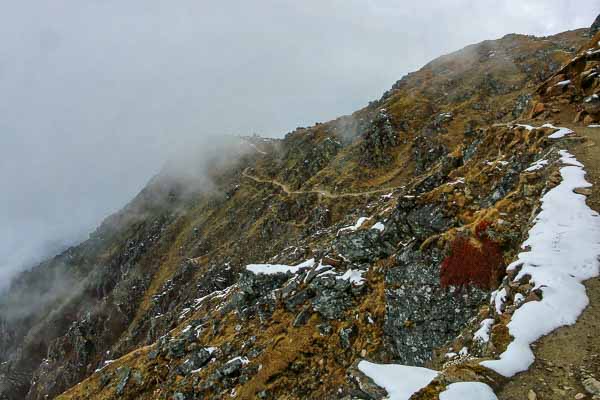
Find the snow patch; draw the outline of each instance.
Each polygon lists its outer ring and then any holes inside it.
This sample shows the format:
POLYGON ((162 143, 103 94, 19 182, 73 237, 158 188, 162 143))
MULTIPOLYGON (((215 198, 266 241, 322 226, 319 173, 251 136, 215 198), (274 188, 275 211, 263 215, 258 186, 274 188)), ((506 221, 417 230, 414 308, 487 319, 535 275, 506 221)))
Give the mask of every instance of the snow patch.
POLYGON ((532 172, 541 169, 548 164, 549 161, 546 159, 541 159, 543 160, 539 160, 531 164, 532 165, 523 171, 525 172, 532 172))
POLYGON ((489 318, 482 321, 480 325, 480 328, 475 332, 474 336, 474 340, 479 341, 483 343, 485 343, 489 342, 490 336, 489 336, 491 328, 494 322, 494 319, 489 318))
POLYGON ((390 400, 407 400, 415 393, 430 383, 438 374, 438 372, 427 368, 406 366, 395 364, 376 364, 364 360, 359 362, 358 367, 359 370, 374 381, 377 385, 384 388, 388 393, 390 400))
POLYGON ((351 226, 347 226, 342 228, 338 230, 338 235, 340 232, 347 231, 355 231, 359 229, 362 225, 362 224, 368 220, 372 219, 371 218, 365 217, 360 217, 355 224, 351 226))
MULTIPOLYGON (((547 123, 539 127, 540 128, 545 128, 556 129, 557 131, 548 136, 549 138, 554 139, 559 139, 567 135, 574 133, 574 131, 568 128, 564 127, 557 127, 549 123, 547 123)), ((516 126, 525 128, 529 131, 533 130, 538 128, 530 125, 522 124, 516 124, 516 126)))
POLYGON ((547 123, 547 124, 542 125, 542 128, 546 128, 557 129, 557 131, 548 136, 549 138, 554 139, 558 139, 571 134, 575 132, 574 131, 568 128, 562 127, 557 127, 551 124, 547 123))
MULTIPOLYGON (((100 368, 98 368, 93 372, 99 372, 109 365, 115 362, 117 360, 105 360, 103 364, 100 368)), ((49 360, 43 360, 46 362, 49 360)))
POLYGON ((525 128, 526 130, 530 131, 536 128, 530 125, 524 124, 517 124, 516 126, 525 128))
POLYGON ((385 227, 384 223, 378 222, 372 226, 371 229, 375 229, 380 231, 380 232, 384 231, 385 227))
POLYGON ((528 369, 535 359, 530 345, 541 337, 562 326, 574 324, 589 302, 583 281, 599 275, 600 235, 600 215, 587 206, 585 196, 575 193, 573 189, 591 187, 590 183, 585 180, 585 172, 581 163, 571 154, 563 150, 560 153, 562 162, 568 166, 560 168, 562 182, 545 194, 542 198, 541 211, 536 218, 528 238, 523 244, 523 248, 531 249, 519 254, 517 260, 508 266, 508 270, 522 267, 513 281, 518 281, 526 275, 530 276, 535 288, 542 290, 542 300, 526 302, 515 311, 508 325, 510 335, 514 338, 499 360, 483 361, 482 365, 508 377, 528 369))
POLYGON ((248 358, 246 357, 244 357, 238 356, 226 362, 225 364, 228 364, 234 362, 238 360, 241 361, 242 365, 246 365, 250 362, 248 358))
POLYGON ((281 273, 294 273, 298 272, 302 269, 308 268, 312 267, 315 263, 314 259, 310 259, 295 266, 286 265, 280 264, 251 264, 246 266, 247 270, 256 274, 265 274, 267 275, 281 273))
POLYGON ((499 291, 493 293, 493 302, 495 305, 496 312, 499 314, 502 314, 502 307, 504 303, 507 299, 507 292, 505 288, 504 288, 499 291))
POLYGON ((563 80, 565 81, 561 81, 555 84, 555 86, 565 86, 570 84, 571 82, 571 80, 563 80))
POLYGON ((514 296, 513 302, 516 307, 520 306, 525 300, 524 294, 518 293, 514 296))
POLYGON ((366 271, 349 269, 342 275, 337 277, 337 279, 348 280, 353 284, 357 285, 361 285, 365 282, 365 278, 361 277, 365 272, 366 271))
POLYGON ((459 383, 454 383, 447 386, 445 391, 441 392, 439 395, 439 400, 498 400, 492 389, 486 384, 478 382, 457 382, 459 383))

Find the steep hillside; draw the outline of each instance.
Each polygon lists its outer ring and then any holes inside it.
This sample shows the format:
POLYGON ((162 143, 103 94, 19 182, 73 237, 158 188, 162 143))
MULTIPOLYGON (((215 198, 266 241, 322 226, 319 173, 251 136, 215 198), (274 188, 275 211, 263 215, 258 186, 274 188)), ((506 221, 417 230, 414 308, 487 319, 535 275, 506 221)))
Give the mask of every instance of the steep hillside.
POLYGON ((437 59, 399 81, 378 100, 351 115, 291 132, 280 140, 251 137, 233 139, 201 175, 179 174, 167 166, 128 206, 105 221, 89 239, 22 275, 0 299, 0 399, 224 399, 383 398, 387 394, 361 368, 361 361, 433 367, 444 372, 420 396, 436 395, 449 383, 471 377, 501 391, 507 379, 474 363, 472 357, 495 358, 512 340, 506 325, 519 297, 543 296, 538 287, 526 283, 514 289, 505 268, 516 258, 542 203, 542 196, 560 183, 561 148, 583 146, 581 138, 554 128, 517 125, 527 118, 537 118, 530 125, 575 121, 576 127, 598 123, 597 35, 591 43, 589 28, 542 38, 519 35, 483 42, 437 59), (493 320, 489 345, 474 343, 473 332, 483 320, 493 320), (499 285, 510 293, 503 308, 489 308, 490 293, 496 300, 499 285), (469 351, 447 362, 448 347, 469 351))

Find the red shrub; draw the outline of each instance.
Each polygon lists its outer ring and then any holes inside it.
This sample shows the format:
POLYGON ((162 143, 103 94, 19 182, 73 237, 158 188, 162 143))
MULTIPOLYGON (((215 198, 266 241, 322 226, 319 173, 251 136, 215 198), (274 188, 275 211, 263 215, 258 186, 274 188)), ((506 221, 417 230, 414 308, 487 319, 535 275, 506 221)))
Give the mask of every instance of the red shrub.
POLYGON ((461 288, 469 285, 473 285, 483 289, 489 290, 497 285, 504 272, 504 264, 502 252, 498 244, 489 239, 485 234, 481 233, 478 236, 480 240, 480 247, 473 243, 469 238, 463 237, 457 237, 451 245, 450 254, 442 262, 440 273, 440 282, 442 287, 455 286, 461 288))

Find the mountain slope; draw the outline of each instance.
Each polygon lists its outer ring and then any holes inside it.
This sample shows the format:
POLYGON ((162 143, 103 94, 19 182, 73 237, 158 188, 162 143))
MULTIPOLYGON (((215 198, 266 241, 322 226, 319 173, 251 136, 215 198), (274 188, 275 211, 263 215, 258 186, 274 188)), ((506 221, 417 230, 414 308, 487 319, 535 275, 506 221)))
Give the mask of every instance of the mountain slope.
MULTIPOLYGON (((167 168, 122 211, 107 219, 88 240, 23 275, 0 300, 0 399, 37 399, 58 397, 78 399, 139 398, 380 398, 385 393, 357 370, 359 359, 415 365, 441 366, 440 351, 487 312, 484 306, 525 238, 542 193, 556 183, 556 165, 533 173, 527 170, 535 160, 557 153, 552 128, 530 130, 506 124, 521 116, 569 118, 578 100, 544 102, 544 96, 566 98, 574 89, 546 90, 562 68, 579 71, 571 59, 589 39, 589 30, 583 29, 544 38, 516 35, 477 44, 438 59, 401 79, 380 99, 349 116, 291 132, 283 139, 239 138, 225 147, 226 161, 212 162, 207 181, 186 173, 185 179, 167 168), (30 299, 31 293, 40 293, 41 299, 30 299)), ((497 351, 509 341, 507 333, 503 331, 493 341, 497 351)), ((597 90, 596 80, 581 90, 597 90)), ((595 113, 580 116, 593 121, 595 113)))

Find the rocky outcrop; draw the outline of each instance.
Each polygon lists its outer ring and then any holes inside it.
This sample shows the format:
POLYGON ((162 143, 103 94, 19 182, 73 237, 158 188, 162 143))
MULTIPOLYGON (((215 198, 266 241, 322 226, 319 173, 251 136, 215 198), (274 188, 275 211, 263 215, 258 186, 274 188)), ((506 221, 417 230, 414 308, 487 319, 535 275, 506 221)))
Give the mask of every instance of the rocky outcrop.
POLYGON ((419 136, 414 140, 413 147, 413 155, 416 165, 415 170, 415 174, 421 174, 427 171, 428 168, 435 163, 448 152, 447 147, 436 138, 424 136, 419 136))
POLYGON ((590 28, 590 36, 592 37, 596 35, 600 30, 600 15, 598 15, 592 24, 590 28))
POLYGON ((393 147, 399 144, 400 139, 399 134, 395 128, 392 120, 385 109, 380 109, 372 120, 370 121, 363 134, 363 141, 360 146, 361 156, 360 161, 365 165, 378 167, 390 163, 393 157, 393 147))
POLYGON ((384 329, 387 348, 399 363, 409 365, 423 365, 433 357, 433 349, 441 346, 459 334, 469 319, 476 315, 479 307, 489 295, 486 291, 473 287, 463 290, 453 287, 443 289, 440 285, 440 265, 443 257, 439 252, 424 253, 410 245, 397 257, 395 266, 385 273, 386 314, 384 329))

